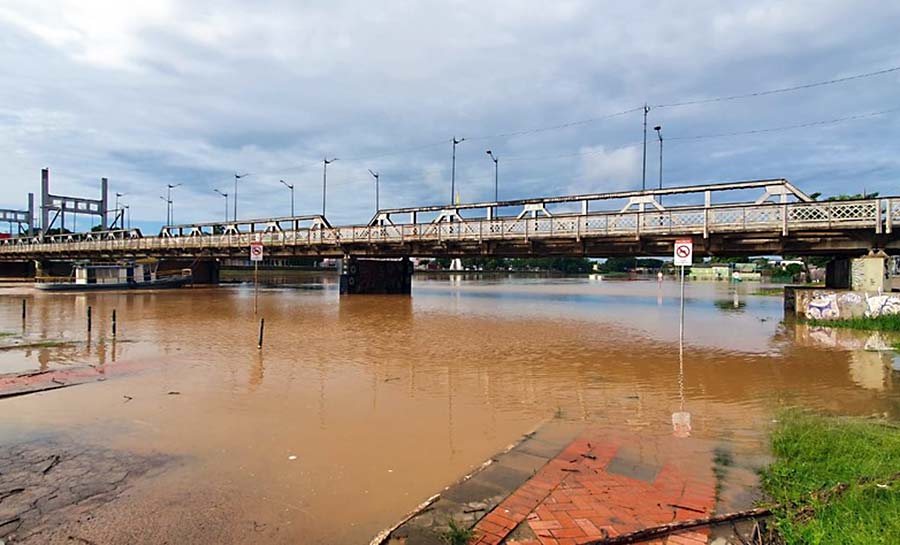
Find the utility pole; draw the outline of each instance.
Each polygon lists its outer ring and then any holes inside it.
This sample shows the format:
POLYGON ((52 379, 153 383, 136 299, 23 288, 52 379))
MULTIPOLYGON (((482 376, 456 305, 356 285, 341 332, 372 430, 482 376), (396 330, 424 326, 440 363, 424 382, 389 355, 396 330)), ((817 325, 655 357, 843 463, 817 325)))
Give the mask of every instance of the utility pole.
POLYGON ((456 152, 456 146, 461 142, 465 141, 465 138, 458 139, 454 136, 452 140, 452 154, 451 177, 451 197, 450 201, 451 205, 454 203, 455 189, 455 174, 456 152))
POLYGON ((647 142, 647 115, 650 110, 649 106, 645 102, 643 109, 643 151, 642 174, 642 191, 646 189, 646 164, 647 142))

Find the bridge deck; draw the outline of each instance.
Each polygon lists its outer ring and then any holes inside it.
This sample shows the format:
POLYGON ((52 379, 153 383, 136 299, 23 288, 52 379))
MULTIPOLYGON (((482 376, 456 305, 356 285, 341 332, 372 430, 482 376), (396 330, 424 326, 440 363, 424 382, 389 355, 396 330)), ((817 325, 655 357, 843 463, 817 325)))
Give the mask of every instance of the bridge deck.
POLYGON ((79 235, 11 239, 0 242, 0 260, 102 258, 138 256, 225 257, 244 256, 251 241, 264 242, 268 257, 368 255, 388 257, 401 256, 558 256, 668 255, 676 238, 693 237, 697 252, 719 255, 800 254, 858 254, 874 248, 900 253, 900 241, 893 230, 900 222, 900 197, 840 201, 777 203, 772 202, 680 207, 676 208, 527 217, 466 218, 428 223, 382 224, 331 227, 323 218, 311 217, 244 221, 247 231, 222 224, 219 234, 196 229, 164 230, 164 236, 144 237, 136 230, 79 235), (301 220, 310 220, 311 226, 300 228, 301 220), (289 228, 281 227, 286 220, 289 228))

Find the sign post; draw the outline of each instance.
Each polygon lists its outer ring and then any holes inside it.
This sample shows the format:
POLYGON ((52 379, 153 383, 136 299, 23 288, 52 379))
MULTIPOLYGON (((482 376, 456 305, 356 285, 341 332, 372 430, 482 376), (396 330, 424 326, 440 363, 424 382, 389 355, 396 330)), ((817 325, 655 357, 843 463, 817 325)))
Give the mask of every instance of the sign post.
POLYGON ((262 242, 251 242, 250 247, 250 259, 254 264, 254 311, 256 315, 258 312, 258 263, 263 260, 264 254, 264 246, 262 242))
POLYGON ((680 320, 679 341, 683 345, 684 329, 684 293, 685 271, 685 266, 691 266, 693 261, 693 244, 692 239, 679 239, 675 241, 674 250, 674 264, 680 267, 680 320))
POLYGON ((693 265, 693 246, 692 239, 676 239, 674 247, 674 265, 680 266, 680 309, 679 332, 679 386, 680 410, 672 414, 673 431, 676 437, 689 437, 691 430, 691 414, 684 410, 684 363, 683 359, 684 339, 684 301, 685 267, 693 265))

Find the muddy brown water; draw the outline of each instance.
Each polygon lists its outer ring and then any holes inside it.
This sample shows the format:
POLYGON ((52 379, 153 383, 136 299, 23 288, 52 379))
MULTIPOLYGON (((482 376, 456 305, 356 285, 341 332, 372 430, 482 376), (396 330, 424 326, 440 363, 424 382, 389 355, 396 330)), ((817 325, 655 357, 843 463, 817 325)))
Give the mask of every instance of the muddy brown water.
POLYGON ((839 414, 900 416, 900 375, 892 369, 894 353, 874 350, 892 339, 785 324, 780 297, 752 295, 758 284, 688 283, 685 356, 678 362, 678 284, 652 281, 614 282, 594 278, 416 277, 413 297, 338 296, 334 277, 269 277, 259 293, 259 315, 266 318, 264 349, 258 350, 253 288, 246 284, 156 292, 48 294, 21 285, 0 289, 0 331, 75 343, 62 346, 0 351, 0 373, 91 365, 111 370, 123 366, 106 380, 48 392, 0 400, 0 442, 8 446, 48 438, 148 456, 164 455, 178 462, 132 482, 128 490, 84 520, 50 531, 42 540, 86 539, 96 543, 365 543, 421 502, 548 418, 563 418, 583 426, 649 437, 673 434, 672 413, 684 411, 691 414, 691 439, 723 447, 749 460, 764 460, 771 421, 784 405, 800 405, 839 414), (93 332, 88 339, 85 320, 87 306, 93 309, 93 332), (118 313, 118 336, 110 339, 110 314, 118 313), (21 298, 28 300, 28 318, 22 326, 21 298))

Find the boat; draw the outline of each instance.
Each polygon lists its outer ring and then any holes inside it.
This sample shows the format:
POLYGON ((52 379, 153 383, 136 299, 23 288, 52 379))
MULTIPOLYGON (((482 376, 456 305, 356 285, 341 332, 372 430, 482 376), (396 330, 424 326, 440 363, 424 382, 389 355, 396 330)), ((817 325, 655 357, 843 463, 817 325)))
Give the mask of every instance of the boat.
POLYGON ((74 265, 73 273, 70 277, 60 278, 39 278, 35 288, 46 291, 79 291, 141 289, 156 289, 177 288, 192 283, 192 270, 187 268, 171 273, 158 273, 158 262, 91 263, 79 262, 74 265))

